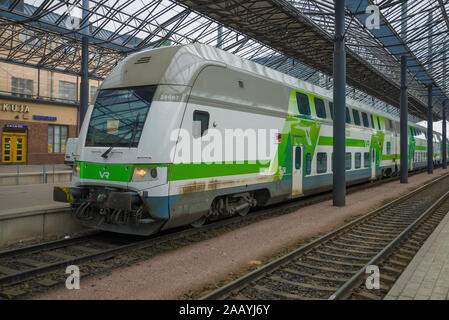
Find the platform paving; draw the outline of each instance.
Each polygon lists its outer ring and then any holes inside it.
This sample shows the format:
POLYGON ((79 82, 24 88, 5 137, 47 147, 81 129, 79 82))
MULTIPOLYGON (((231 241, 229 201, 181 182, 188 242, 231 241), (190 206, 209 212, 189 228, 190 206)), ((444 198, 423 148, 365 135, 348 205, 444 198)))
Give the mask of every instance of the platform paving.
POLYGON ((421 248, 385 298, 387 300, 449 300, 449 213, 448 213, 421 248))

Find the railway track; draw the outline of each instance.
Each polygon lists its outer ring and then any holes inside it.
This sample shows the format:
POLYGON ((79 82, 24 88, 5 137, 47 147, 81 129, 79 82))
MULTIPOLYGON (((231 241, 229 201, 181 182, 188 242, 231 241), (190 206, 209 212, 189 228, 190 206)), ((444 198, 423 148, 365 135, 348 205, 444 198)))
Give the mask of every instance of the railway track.
MULTIPOLYGON (((0 252, 0 297, 7 298, 15 298, 34 293, 45 291, 65 281, 65 268, 70 265, 88 265, 93 262, 93 267, 88 268, 82 275, 105 273, 111 269, 132 264, 146 259, 159 253, 171 250, 211 238, 217 235, 256 221, 275 216, 285 214, 309 205, 330 199, 333 195, 329 192, 323 194, 306 197, 298 201, 293 201, 264 208, 244 217, 235 217, 208 224, 198 228, 181 229, 147 238, 120 235, 103 232, 66 239, 0 252), (126 256, 117 263, 110 260, 122 255, 126 256), (100 261, 109 261, 104 264, 100 261)), ((350 193, 395 180, 395 178, 357 185, 349 188, 347 193, 350 193)))
POLYGON ((206 295, 201 299, 234 299, 238 300, 273 299, 382 299, 425 241, 449 210, 449 177, 445 176, 422 187, 288 254, 206 295), (378 266, 380 273, 380 289, 368 289, 364 282, 371 273, 366 273, 368 266, 378 266))

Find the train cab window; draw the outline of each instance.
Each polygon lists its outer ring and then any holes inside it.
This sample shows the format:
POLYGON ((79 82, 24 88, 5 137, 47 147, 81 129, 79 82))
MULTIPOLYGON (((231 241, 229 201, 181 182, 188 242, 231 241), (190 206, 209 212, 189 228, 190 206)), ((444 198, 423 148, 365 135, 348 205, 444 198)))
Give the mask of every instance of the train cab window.
POLYGON ((351 124, 351 120, 349 108, 346 107, 346 123, 351 124))
POLYGON ((210 117, 208 112, 195 110, 193 114, 193 134, 194 138, 198 138, 204 135, 208 129, 209 125, 209 119, 210 117))
POLYGON ((323 100, 318 98, 314 98, 315 107, 317 116, 320 118, 322 118, 326 119, 326 112, 324 102, 323 100))
POLYGON ((379 130, 381 130, 381 126, 379 117, 377 117, 377 122, 379 130))
POLYGON ((391 154, 391 142, 387 142, 387 153, 388 155, 391 154))
POLYGON ((322 152, 318 152, 320 153, 317 153, 317 173, 325 173, 327 170, 327 153, 322 152))
POLYGON ((369 152, 365 152, 364 155, 364 168, 368 168, 369 166, 369 152))
POLYGON ((358 152, 356 153, 355 154, 355 169, 357 169, 361 168, 361 154, 362 153, 358 152))
POLYGON ((312 154, 308 153, 306 155, 306 164, 305 162, 306 168, 306 175, 310 175, 311 173, 311 155, 312 154))
POLYGON ((300 169, 301 167, 301 160, 302 162, 301 155, 301 147, 296 147, 295 150, 295 169, 300 169))
POLYGON ((334 106, 332 102, 329 102, 329 105, 330 117, 333 121, 334 118, 334 106))
POLYGON ((352 154, 351 152, 347 152, 345 155, 345 170, 351 170, 352 166, 352 154))
POLYGON ((374 115, 370 114, 371 124, 372 128, 375 129, 375 126, 373 116, 374 115))
POLYGON ((311 114, 310 110, 309 99, 307 95, 299 92, 296 93, 296 94, 298 110, 300 114, 305 115, 309 115, 311 114))
POLYGON ((360 126, 361 124, 359 111, 358 110, 354 110, 354 108, 352 111, 355 125, 356 125, 360 126))
POLYGON ((362 119, 364 127, 370 128, 369 127, 369 122, 367 114, 364 112, 362 112, 362 119))

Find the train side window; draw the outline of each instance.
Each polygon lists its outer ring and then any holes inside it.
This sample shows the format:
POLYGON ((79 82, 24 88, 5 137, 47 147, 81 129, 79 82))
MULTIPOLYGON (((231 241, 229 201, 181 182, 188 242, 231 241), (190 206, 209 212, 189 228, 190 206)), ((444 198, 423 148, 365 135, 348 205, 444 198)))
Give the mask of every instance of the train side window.
POLYGON ((358 152, 356 153, 355 154, 355 169, 357 169, 361 168, 361 154, 362 153, 358 152))
POLYGON ((326 119, 326 112, 324 102, 323 100, 318 98, 314 98, 315 107, 317 116, 320 118, 322 118, 326 119))
POLYGON ((351 170, 352 166, 352 154, 351 152, 347 152, 345 155, 345 170, 351 170))
POLYGON ((369 152, 365 152, 364 155, 364 167, 367 168, 369 167, 369 152))
POLYGON ((301 167, 301 147, 296 147, 295 150, 295 169, 300 169, 301 167))
POLYGON ((370 114, 371 124, 372 128, 375 129, 374 121, 373 116, 374 115, 370 114))
POLYGON ((377 117, 377 121, 379 130, 381 130, 381 126, 379 117, 377 117))
POLYGON ((387 153, 388 155, 391 154, 391 142, 387 142, 387 153))
POLYGON ((334 106, 332 102, 329 102, 329 105, 330 117, 333 121, 334 118, 334 106))
POLYGON ((195 110, 193 114, 193 134, 194 138, 198 138, 204 135, 207 130, 208 130, 209 124, 209 119, 210 117, 208 112, 195 110))
POLYGON ((364 112, 362 112, 362 118, 364 127, 370 128, 369 127, 369 122, 367 114, 364 112))
POLYGON ((360 115, 358 111, 359 110, 354 110, 353 108, 352 113, 353 111, 353 116, 355 125, 361 126, 360 115))
POLYGON ((309 153, 307 153, 306 158, 306 175, 310 175, 311 173, 311 154, 309 153))
POLYGON ((351 124, 351 119, 349 110, 346 106, 346 123, 351 124))
POLYGON ((299 92, 296 93, 296 94, 298 110, 300 114, 305 115, 309 115, 311 114, 310 110, 309 99, 307 95, 299 92))
POLYGON ((327 170, 327 153, 322 152, 318 152, 320 153, 317 153, 317 173, 325 173, 327 170))

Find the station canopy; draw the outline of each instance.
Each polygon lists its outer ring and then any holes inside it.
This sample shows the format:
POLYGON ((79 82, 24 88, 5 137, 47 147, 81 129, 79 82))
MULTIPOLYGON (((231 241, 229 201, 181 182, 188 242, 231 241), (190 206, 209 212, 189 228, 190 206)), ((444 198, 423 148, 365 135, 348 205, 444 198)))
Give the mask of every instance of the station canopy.
MULTIPOLYGON (((212 0, 129 0, 125 1, 111 0, 0 0, 0 61, 76 75, 80 75, 81 57, 81 37, 89 37, 89 77, 98 80, 104 79, 116 64, 128 54, 147 48, 199 42, 211 45, 328 89, 332 89, 334 16, 334 4, 332 0, 212 0)), ((440 119, 444 102, 448 106, 449 88, 446 80, 447 70, 447 45, 449 38, 449 0, 346 0, 346 32, 347 96, 382 111, 398 116, 400 96, 400 57, 405 54, 408 58, 409 120, 416 122, 427 117, 428 85, 432 85, 434 119, 440 119)))

